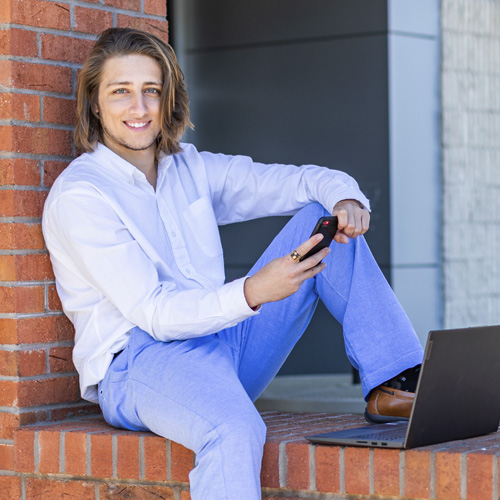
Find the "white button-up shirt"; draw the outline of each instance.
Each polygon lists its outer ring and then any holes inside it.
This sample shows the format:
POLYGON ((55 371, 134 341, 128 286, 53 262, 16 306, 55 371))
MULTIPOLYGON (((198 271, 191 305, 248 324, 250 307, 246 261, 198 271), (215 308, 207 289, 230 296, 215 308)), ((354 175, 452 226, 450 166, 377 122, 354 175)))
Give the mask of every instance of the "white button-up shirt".
POLYGON ((249 157, 199 153, 193 145, 184 144, 182 153, 162 157, 159 162, 156 191, 142 172, 100 143, 93 153, 82 155, 73 161, 56 180, 46 201, 43 217, 43 231, 55 273, 57 290, 65 313, 75 326, 74 363, 79 373, 82 398, 97 402, 96 384, 102 380, 113 356, 126 345, 130 330, 137 325, 159 341, 170 341, 207 335, 236 324, 257 313, 247 305, 243 289, 245 277, 225 284, 222 248, 218 230, 219 225, 273 215, 291 215, 307 204, 317 201, 331 212, 335 204, 342 199, 357 199, 368 208, 368 202, 353 179, 345 173, 315 166, 265 165, 253 162, 249 157))

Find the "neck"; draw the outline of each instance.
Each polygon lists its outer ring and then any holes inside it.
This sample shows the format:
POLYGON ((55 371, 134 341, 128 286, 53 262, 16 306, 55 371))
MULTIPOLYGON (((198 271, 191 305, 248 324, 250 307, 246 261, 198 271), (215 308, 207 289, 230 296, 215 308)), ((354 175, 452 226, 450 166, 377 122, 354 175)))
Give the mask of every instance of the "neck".
POLYGON ((143 159, 140 161, 129 161, 145 175, 149 183, 156 189, 156 181, 158 173, 158 164, 154 155, 154 153, 151 158, 143 159))
POLYGON ((157 163, 155 155, 155 151, 153 147, 144 150, 136 151, 124 148, 115 148, 111 145, 105 143, 105 145, 114 152, 133 165, 142 172, 143 172, 151 185, 156 189, 157 173, 157 163))

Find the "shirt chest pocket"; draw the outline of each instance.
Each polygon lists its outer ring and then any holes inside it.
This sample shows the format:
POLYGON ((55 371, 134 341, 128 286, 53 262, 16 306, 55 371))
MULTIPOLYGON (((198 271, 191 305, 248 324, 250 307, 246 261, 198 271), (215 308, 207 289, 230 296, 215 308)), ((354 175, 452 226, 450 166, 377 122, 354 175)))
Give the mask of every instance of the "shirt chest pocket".
POLYGON ((204 253, 208 256, 214 258, 222 255, 222 249, 218 227, 214 212, 210 200, 206 197, 202 197, 191 204, 184 212, 184 217, 187 227, 190 231, 193 238, 204 253))

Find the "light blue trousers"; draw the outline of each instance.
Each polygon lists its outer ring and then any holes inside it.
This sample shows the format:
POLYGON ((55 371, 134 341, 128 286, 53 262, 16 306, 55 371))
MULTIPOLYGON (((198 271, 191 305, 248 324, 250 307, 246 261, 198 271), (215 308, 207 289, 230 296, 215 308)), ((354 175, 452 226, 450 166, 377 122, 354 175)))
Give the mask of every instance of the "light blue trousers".
MULTIPOLYGON (((360 372, 365 398, 371 389, 408 368, 421 363, 423 354, 421 345, 408 319, 374 260, 364 238, 360 237, 347 244, 333 243, 323 272, 304 283, 298 292, 283 301, 265 304, 259 314, 233 327, 209 336, 182 341, 160 342, 138 328, 132 330, 128 346, 112 363, 99 387, 99 401, 106 421, 114 426, 134 430, 149 430, 183 445, 196 452, 196 466, 189 476, 192 500, 256 500, 261 498, 260 471, 266 428, 253 403, 273 378, 304 331, 320 298, 334 317, 342 324, 348 358, 360 372)), ((261 257, 249 274, 253 273, 272 259, 285 255, 307 239, 318 218, 325 215, 325 209, 314 203, 300 211, 284 228, 261 257)))

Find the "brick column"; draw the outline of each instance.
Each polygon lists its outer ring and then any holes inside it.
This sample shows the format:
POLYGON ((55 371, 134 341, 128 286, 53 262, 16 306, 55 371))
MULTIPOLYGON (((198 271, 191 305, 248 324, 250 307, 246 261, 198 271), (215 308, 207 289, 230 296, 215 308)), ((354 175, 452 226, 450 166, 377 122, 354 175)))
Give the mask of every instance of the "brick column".
POLYGON ((85 56, 99 32, 111 26, 132 26, 152 32, 166 39, 168 34, 166 19, 166 0, 108 0, 83 2, 38 0, 2 0, 0 7, 0 470, 13 470, 13 439, 15 430, 24 424, 60 419, 69 415, 95 410, 94 406, 80 400, 77 376, 71 358, 73 327, 62 312, 55 288, 53 273, 41 233, 41 217, 44 201, 53 181, 75 155, 72 137, 77 73, 85 56))

